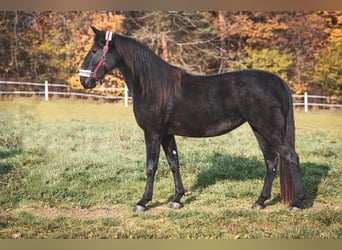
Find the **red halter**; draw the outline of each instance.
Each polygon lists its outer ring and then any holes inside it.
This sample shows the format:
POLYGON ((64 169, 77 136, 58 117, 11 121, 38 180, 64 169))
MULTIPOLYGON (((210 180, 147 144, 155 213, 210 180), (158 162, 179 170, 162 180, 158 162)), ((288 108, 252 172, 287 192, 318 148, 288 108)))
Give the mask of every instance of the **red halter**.
POLYGON ((103 48, 103 53, 101 58, 99 62, 94 71, 81 69, 80 70, 78 75, 80 76, 87 77, 92 77, 96 79, 97 82, 99 80, 99 76, 98 78, 97 74, 98 71, 102 65, 105 67, 106 67, 106 61, 105 63, 107 53, 108 51, 108 47, 109 43, 112 39, 112 32, 107 31, 105 36, 106 44, 103 48))

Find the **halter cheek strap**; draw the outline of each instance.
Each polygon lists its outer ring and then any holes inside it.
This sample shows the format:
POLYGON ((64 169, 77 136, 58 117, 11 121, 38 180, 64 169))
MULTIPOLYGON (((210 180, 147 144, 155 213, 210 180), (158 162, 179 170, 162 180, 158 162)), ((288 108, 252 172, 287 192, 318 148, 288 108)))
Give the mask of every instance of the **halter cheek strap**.
POLYGON ((109 43, 112 39, 112 32, 107 31, 105 36, 106 44, 103 49, 103 53, 101 58, 94 71, 82 69, 81 68, 78 74, 78 75, 84 77, 93 77, 97 80, 98 80, 97 73, 100 68, 102 65, 106 66, 105 62, 106 58, 106 55, 108 51, 108 47, 109 43))
POLYGON ((106 34, 105 40, 107 41, 111 41, 112 39, 112 32, 107 31, 106 34))

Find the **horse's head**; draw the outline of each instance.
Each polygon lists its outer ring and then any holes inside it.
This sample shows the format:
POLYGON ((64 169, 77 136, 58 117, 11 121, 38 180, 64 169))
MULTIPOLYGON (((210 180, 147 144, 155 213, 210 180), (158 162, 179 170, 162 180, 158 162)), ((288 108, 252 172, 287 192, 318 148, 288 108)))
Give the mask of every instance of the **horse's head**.
POLYGON ((118 58, 113 39, 115 34, 107 31, 99 30, 92 26, 91 27, 95 34, 94 41, 92 46, 90 50, 87 54, 81 67, 79 74, 81 83, 83 87, 87 89, 96 87, 97 81, 101 82, 105 75, 117 66, 118 58))

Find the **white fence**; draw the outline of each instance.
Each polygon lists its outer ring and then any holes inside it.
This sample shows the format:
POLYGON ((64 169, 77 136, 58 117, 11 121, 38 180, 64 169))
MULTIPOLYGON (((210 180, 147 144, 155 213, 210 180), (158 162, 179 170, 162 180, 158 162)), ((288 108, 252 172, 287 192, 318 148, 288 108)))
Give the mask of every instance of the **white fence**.
MULTIPOLYGON (((47 81, 44 83, 17 82, 12 81, 0 81, 0 85, 2 84, 7 85, 21 85, 44 87, 44 90, 40 91, 3 91, 1 87, 0 88, 0 96, 6 94, 16 95, 25 94, 44 95, 47 102, 49 99, 49 95, 70 96, 79 96, 95 98, 110 99, 124 99, 124 103, 126 108, 128 105, 128 100, 133 98, 128 95, 128 90, 126 86, 123 88, 99 88, 96 90, 108 91, 106 90, 113 91, 113 95, 117 91, 124 91, 124 96, 108 96, 96 94, 82 93, 72 92, 72 90, 63 92, 59 91, 53 91, 49 90, 49 87, 70 88, 70 85, 64 84, 52 84, 47 81)), ((309 95, 306 91, 303 95, 293 95, 293 98, 303 100, 303 102, 295 102, 292 104, 296 107, 299 106, 303 106, 305 112, 308 112, 310 106, 315 107, 341 108, 342 108, 342 104, 323 103, 311 102, 312 99, 319 99, 330 100, 332 97, 324 96, 309 95)))
POLYGON ((293 98, 298 98, 303 99, 303 102, 299 103, 294 102, 293 104, 295 107, 298 106, 304 106, 304 111, 307 112, 308 112, 309 108, 309 106, 315 107, 319 107, 338 108, 342 108, 342 104, 323 103, 319 103, 311 102, 312 99, 322 99, 326 101, 327 100, 331 99, 331 97, 327 96, 308 95, 307 91, 306 93, 305 91, 304 95, 292 95, 293 98), (310 102, 309 100, 310 98, 310 102))
POLYGON ((128 105, 128 100, 132 98, 128 94, 128 89, 126 86, 123 88, 97 88, 97 90, 104 91, 108 90, 115 92, 120 91, 124 91, 124 96, 107 96, 98 94, 84 93, 75 92, 69 91, 53 91, 49 90, 49 87, 70 88, 70 85, 64 84, 52 84, 47 81, 44 83, 17 82, 16 82, 12 81, 0 81, 0 84, 9 85, 33 86, 44 87, 44 90, 40 91, 3 91, 0 86, 0 96, 6 94, 10 94, 17 95, 24 94, 45 95, 45 101, 49 101, 49 95, 68 96, 79 96, 96 98, 105 99, 113 99, 111 100, 120 99, 124 99, 124 103, 126 108, 128 105))

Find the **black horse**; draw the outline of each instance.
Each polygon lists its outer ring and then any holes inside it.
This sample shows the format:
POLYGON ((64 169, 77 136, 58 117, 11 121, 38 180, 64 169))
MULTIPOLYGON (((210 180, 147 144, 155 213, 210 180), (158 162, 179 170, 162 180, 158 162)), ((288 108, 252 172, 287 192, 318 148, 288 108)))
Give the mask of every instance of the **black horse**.
POLYGON ((269 72, 257 70, 245 70, 209 75, 192 75, 177 67, 172 66, 163 60, 149 49, 134 39, 115 33, 103 31, 92 27, 95 34, 94 42, 83 63, 79 75, 83 87, 88 89, 96 87, 97 82, 102 80, 105 75, 114 68, 118 68, 122 73, 126 83, 133 97, 133 107, 135 118, 139 126, 143 129, 146 147, 146 165, 147 181, 145 191, 141 199, 133 210, 138 212, 145 210, 147 202, 152 200, 155 173, 156 173, 161 145, 165 153, 174 178, 175 195, 169 207, 177 209, 181 207, 181 198, 184 194, 184 189, 179 168, 178 153, 175 140, 175 135, 194 137, 210 137, 224 134, 248 122, 256 136, 264 157, 266 166, 266 174, 261 194, 252 208, 259 209, 263 208, 265 200, 270 198, 273 179, 278 165, 280 169, 281 191, 281 198, 284 203, 290 204, 292 210, 299 210, 304 197, 299 168, 299 160, 294 148, 295 140, 295 131, 292 101, 290 90, 284 81, 277 76, 269 72))

